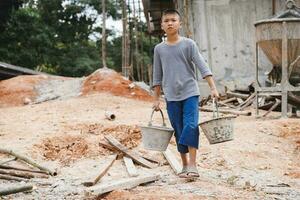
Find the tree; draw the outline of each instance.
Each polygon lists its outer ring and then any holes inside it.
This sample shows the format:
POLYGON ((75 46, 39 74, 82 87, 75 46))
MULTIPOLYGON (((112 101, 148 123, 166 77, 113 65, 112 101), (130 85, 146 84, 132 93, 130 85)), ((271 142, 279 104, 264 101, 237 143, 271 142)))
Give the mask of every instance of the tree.
POLYGON ((107 68, 106 61, 106 16, 105 3, 106 5, 105 0, 102 0, 102 58, 103 68, 107 68))

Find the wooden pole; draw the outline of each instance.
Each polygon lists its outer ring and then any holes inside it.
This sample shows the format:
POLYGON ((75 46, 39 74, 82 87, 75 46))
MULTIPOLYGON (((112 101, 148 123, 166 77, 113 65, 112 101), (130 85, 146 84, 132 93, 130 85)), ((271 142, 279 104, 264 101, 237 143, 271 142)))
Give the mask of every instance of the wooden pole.
POLYGON ((24 171, 28 172, 37 173, 48 174, 48 172, 44 171, 33 170, 29 169, 20 168, 11 166, 3 165, 0 164, 0 168, 5 169, 12 169, 20 171, 24 171))
MULTIPOLYGON (((228 114, 240 115, 251 116, 252 113, 249 111, 241 111, 231 110, 219 109, 217 110, 221 113, 228 114)), ((213 109, 211 108, 207 108, 201 107, 199 108, 201 111, 208 112, 213 112, 213 109)))
POLYGON ((0 192, 0 196, 5 195, 13 194, 26 191, 29 191, 33 189, 33 185, 25 185, 21 186, 16 186, 5 189, 1 189, 0 192))
POLYGON ((29 180, 27 179, 21 178, 9 175, 0 174, 0 179, 8 180, 21 181, 19 182, 24 181, 25 182, 29 180))
POLYGON ((84 182, 83 185, 86 186, 92 186, 96 184, 107 172, 109 169, 113 164, 117 157, 117 155, 113 155, 111 159, 106 163, 105 164, 101 169, 99 174, 94 181, 88 182, 84 182))
POLYGON ((20 171, 9 169, 0 169, 0 174, 4 174, 14 176, 30 179, 31 178, 36 178, 34 177, 43 178, 48 178, 48 176, 43 174, 33 174, 32 172, 28 172, 20 171))
POLYGON ((0 148, 0 153, 4 153, 9 154, 16 157, 21 160, 43 171, 48 172, 48 174, 52 175, 56 175, 57 174, 56 172, 49 169, 38 164, 30 159, 26 157, 16 153, 11 150, 7 150, 7 149, 0 148))

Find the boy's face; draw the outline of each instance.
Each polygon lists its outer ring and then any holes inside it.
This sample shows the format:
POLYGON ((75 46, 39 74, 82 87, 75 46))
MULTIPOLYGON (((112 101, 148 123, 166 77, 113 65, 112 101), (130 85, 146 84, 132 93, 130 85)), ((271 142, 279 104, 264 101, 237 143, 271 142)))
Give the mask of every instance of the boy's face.
POLYGON ((175 14, 167 14, 162 16, 161 28, 164 30, 167 35, 171 34, 177 34, 180 27, 181 27, 180 16, 179 18, 178 14, 174 13, 175 14))

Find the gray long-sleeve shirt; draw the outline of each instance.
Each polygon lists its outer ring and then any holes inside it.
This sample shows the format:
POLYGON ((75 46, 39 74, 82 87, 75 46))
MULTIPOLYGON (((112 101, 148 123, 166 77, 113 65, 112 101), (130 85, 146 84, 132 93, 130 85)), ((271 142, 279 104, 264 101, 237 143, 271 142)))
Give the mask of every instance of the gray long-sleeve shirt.
POLYGON ((198 48, 195 42, 189 38, 181 37, 180 41, 174 45, 170 45, 164 42, 162 42, 155 46, 154 53, 153 76, 153 86, 161 85, 164 92, 165 96, 168 101, 180 101, 188 98, 192 96, 200 95, 198 84, 196 78, 196 74, 195 67, 197 67, 200 71, 202 78, 204 78, 209 75, 212 75, 211 71, 202 56, 199 52, 198 48))

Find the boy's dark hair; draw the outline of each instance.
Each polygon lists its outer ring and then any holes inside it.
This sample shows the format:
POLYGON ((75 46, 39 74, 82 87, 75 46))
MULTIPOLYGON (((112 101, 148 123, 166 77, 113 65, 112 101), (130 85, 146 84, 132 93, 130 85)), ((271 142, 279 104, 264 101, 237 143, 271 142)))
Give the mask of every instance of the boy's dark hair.
POLYGON ((179 12, 175 9, 165 9, 167 10, 163 10, 162 15, 163 16, 169 14, 176 14, 180 17, 178 18, 181 19, 181 16, 179 12))

